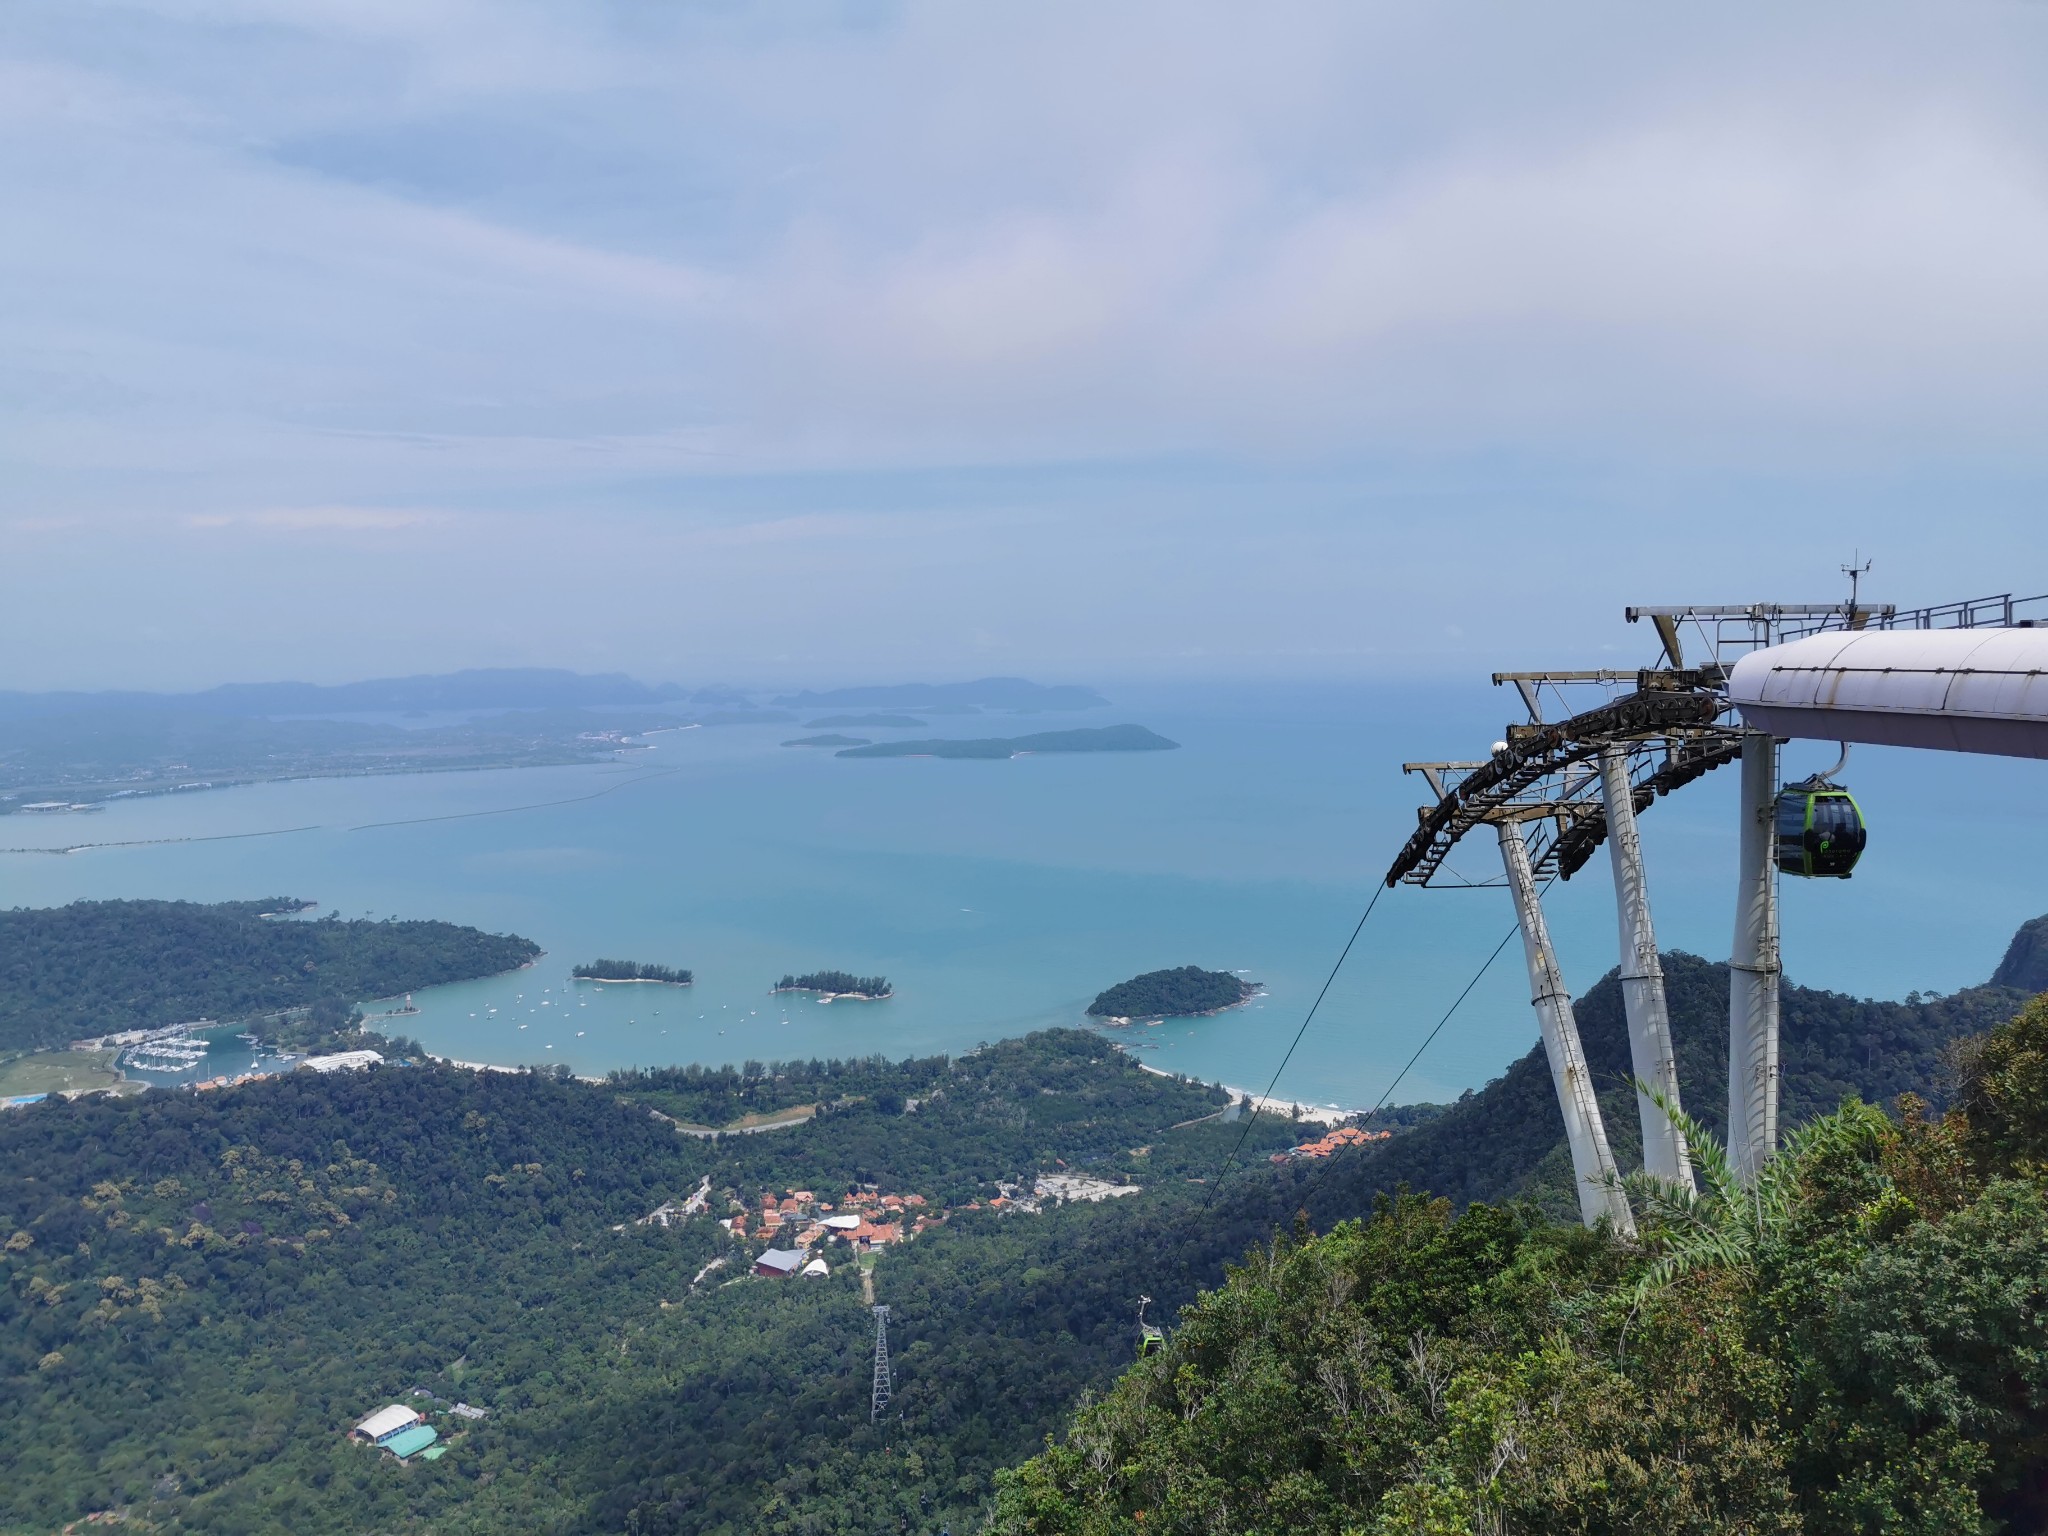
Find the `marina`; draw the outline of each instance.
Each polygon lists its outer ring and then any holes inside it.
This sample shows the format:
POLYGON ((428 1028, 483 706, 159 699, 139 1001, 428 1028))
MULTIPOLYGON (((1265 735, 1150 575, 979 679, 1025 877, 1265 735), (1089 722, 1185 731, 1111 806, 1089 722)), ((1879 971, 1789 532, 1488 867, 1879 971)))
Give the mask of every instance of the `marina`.
POLYGON ((183 1073, 193 1071, 205 1060, 211 1048, 211 1042, 193 1030, 205 1027, 211 1021, 201 1021, 195 1024, 183 1024, 150 1034, 143 1040, 125 1048, 118 1059, 121 1067, 156 1073, 183 1073))

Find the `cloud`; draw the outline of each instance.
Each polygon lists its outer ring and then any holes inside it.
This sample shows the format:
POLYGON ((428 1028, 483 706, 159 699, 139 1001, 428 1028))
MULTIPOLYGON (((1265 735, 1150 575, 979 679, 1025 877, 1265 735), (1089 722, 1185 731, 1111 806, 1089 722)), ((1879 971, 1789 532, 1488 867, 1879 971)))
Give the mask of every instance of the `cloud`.
MULTIPOLYGON (((1291 1, 1253 13, 1220 3, 683 7, 518 0, 88 0, 24 11, 0 47, 0 186, 11 218, 0 252, 0 493, 46 528, 101 533, 98 561, 218 560, 183 573, 346 608, 401 535, 421 589, 390 643, 443 604, 453 641, 536 658, 595 641, 569 617, 503 595, 631 567, 700 580, 686 617, 646 591, 644 641, 694 661, 742 644, 753 615, 795 601, 787 649, 913 658, 983 630, 1016 654, 1345 655, 1412 647, 1456 539, 1477 550, 1455 582, 1478 647, 1535 591, 1560 610, 1653 596, 1681 550, 1688 580, 1744 587, 1760 545, 1831 576, 1838 534, 1928 579, 1982 585, 1919 510, 1970 485, 1980 531, 2025 543, 2046 463, 2038 423, 2048 375, 2048 8, 1873 4, 1671 12, 1593 1, 1565 9, 1291 1), (363 560, 292 561, 309 538, 363 560), (458 581, 489 547, 490 582, 458 581)), ((31 592, 8 613, 23 634, 73 621, 31 592)))
MULTIPOLYGON (((1492 35, 1384 7, 1291 7, 1251 29, 1224 7, 970 17, 913 5, 860 29, 805 11, 806 26, 628 23, 619 12, 554 6, 218 4, 137 6, 145 23, 181 43, 160 67, 114 63, 56 23, 13 69, 25 143, 48 128, 58 152, 7 159, 13 206, 38 210, 0 271, 36 303, 13 319, 38 378, 92 375, 125 444, 146 453, 153 421, 251 456, 290 457, 308 428, 355 435, 345 457, 374 479, 398 442, 475 445, 569 477, 591 456, 671 470, 682 442, 714 472, 1207 453, 1303 455, 1564 445, 1675 458, 1760 433, 1825 451, 2013 446, 2048 379, 2048 137, 2003 44, 2042 20, 1961 23, 1922 50, 1908 11, 1890 44, 1840 17, 1709 27, 1642 17, 1492 18, 1492 35), (1499 78, 1519 46, 1550 86, 1499 78)), ((30 454, 69 453, 61 431, 33 439, 30 454)))
POLYGON ((216 529, 243 527, 290 532, 348 532, 391 531, 449 520, 446 513, 425 510, 336 506, 332 507, 278 508, 242 513, 212 513, 188 515, 183 522, 192 529, 216 529))

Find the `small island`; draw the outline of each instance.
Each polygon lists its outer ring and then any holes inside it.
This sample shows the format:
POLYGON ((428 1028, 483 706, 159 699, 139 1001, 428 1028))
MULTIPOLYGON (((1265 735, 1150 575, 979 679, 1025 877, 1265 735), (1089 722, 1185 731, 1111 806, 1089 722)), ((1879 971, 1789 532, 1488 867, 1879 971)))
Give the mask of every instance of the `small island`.
POLYGON ((874 713, 863 714, 834 715, 808 722, 807 729, 849 728, 905 728, 923 726, 926 720, 908 715, 874 713))
POLYGON ((819 1001, 828 1003, 839 998, 868 1001, 885 999, 893 995, 893 990, 886 978, 879 976, 859 977, 847 972, 835 970, 784 976, 771 991, 776 992, 801 991, 819 994, 819 1001))
POLYGON ((631 983, 644 982, 689 986, 693 981, 693 972, 688 969, 679 969, 653 964, 645 964, 608 959, 600 959, 589 963, 573 966, 571 975, 574 979, 608 983, 631 983))
POLYGON ((1248 1002, 1259 990, 1259 984, 1245 981, 1231 972, 1206 970, 1191 965, 1146 973, 1101 992, 1086 1011, 1089 1016, 1122 1019, 1146 1017, 1188 1017, 1212 1015, 1248 1002))
POLYGON ((1012 738, 934 739, 878 743, 839 751, 836 756, 850 758, 923 756, 953 759, 1006 759, 1025 754, 1160 751, 1177 749, 1180 744, 1141 726, 1126 725, 1047 732, 1012 738))
POLYGON ((823 734, 782 741, 781 747, 815 747, 834 748, 869 746, 871 739, 838 734, 823 734))

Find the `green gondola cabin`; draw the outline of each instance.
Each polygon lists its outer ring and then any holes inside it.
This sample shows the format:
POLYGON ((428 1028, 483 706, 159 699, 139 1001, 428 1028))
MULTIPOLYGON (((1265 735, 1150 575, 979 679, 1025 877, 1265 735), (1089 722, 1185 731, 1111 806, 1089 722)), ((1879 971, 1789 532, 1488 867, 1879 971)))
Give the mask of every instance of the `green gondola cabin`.
POLYGON ((1810 781, 1783 789, 1777 799, 1775 823, 1776 861, 1781 872, 1802 877, 1848 878, 1867 844, 1867 828, 1858 804, 1844 787, 1810 781))

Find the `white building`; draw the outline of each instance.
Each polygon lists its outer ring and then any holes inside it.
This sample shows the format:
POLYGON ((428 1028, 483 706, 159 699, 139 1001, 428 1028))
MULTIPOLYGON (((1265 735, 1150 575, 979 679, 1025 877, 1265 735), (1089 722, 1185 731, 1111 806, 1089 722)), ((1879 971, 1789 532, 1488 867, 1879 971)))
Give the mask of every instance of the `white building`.
POLYGON ((365 1049, 324 1056, 306 1057, 297 1064, 298 1068, 327 1073, 343 1070, 357 1070, 381 1063, 384 1059, 378 1051, 365 1049))
POLYGON ((393 1404, 380 1409, 356 1425, 352 1433, 357 1438, 371 1444, 382 1444, 407 1429, 423 1422, 422 1415, 416 1411, 403 1405, 393 1404))

